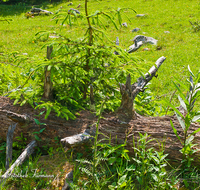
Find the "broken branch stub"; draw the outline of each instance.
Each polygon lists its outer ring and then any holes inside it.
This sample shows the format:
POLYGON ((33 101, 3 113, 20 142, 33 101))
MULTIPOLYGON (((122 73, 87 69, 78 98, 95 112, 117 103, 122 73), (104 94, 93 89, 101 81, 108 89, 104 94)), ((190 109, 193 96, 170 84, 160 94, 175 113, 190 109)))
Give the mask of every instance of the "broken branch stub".
POLYGON ((166 59, 164 56, 162 56, 155 62, 156 66, 152 66, 149 71, 145 75, 138 78, 137 82, 131 85, 131 78, 130 73, 127 77, 125 86, 124 84, 120 84, 120 92, 122 96, 122 99, 121 104, 117 111, 118 117, 123 120, 124 119, 136 119, 136 117, 133 106, 133 102, 138 93, 144 90, 144 88, 149 81, 155 76, 158 69, 166 59))
POLYGON ((37 146, 37 142, 34 140, 32 141, 28 144, 26 148, 22 153, 12 165, 5 173, 1 176, 2 180, 0 180, 0 186, 3 186, 5 183, 8 177, 12 175, 12 173, 16 167, 23 163, 27 157, 28 157, 33 153, 36 146, 37 146))
POLYGON ((6 150, 6 163, 5 167, 6 171, 8 169, 10 164, 12 161, 12 151, 13 141, 13 137, 14 131, 17 125, 17 123, 14 124, 9 126, 7 135, 6 150))
MULTIPOLYGON (((48 66, 46 66, 45 69, 45 75, 44 88, 44 92, 43 97, 47 99, 53 99, 53 94, 52 92, 53 88, 53 84, 51 80, 51 70, 52 69, 48 70, 48 66)), ((47 59, 51 60, 49 59, 51 59, 51 54, 53 50, 53 47, 51 46, 47 46, 47 59)))

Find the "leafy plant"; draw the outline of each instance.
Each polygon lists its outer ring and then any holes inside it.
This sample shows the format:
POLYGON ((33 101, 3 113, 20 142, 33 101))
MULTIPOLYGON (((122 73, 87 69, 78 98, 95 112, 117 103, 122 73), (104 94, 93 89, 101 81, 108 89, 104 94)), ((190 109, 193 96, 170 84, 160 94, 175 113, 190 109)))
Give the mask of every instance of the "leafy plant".
POLYGON ((186 95, 183 92, 175 82, 174 84, 177 89, 179 93, 178 99, 183 110, 182 114, 176 107, 171 104, 170 105, 174 110, 177 118, 182 128, 184 135, 183 139, 178 135, 177 130, 174 126, 172 121, 170 121, 174 132, 183 147, 180 152, 181 152, 183 156, 182 163, 184 167, 190 167, 193 160, 192 154, 193 155, 196 151, 197 153, 197 149, 195 149, 196 144, 193 143, 194 137, 196 133, 200 132, 200 128, 196 130, 191 133, 188 133, 190 127, 192 123, 197 121, 200 119, 200 115, 199 111, 195 111, 194 107, 196 101, 200 95, 200 86, 199 79, 200 81, 199 74, 199 73, 195 76, 190 69, 189 65, 188 64, 188 69, 191 75, 188 81, 189 85, 189 92, 187 86, 182 83, 184 82, 178 81, 180 85, 184 88, 184 90, 188 91, 186 95))
MULTIPOLYGON (((49 71, 51 69, 51 79, 54 84, 54 97, 58 103, 60 103, 70 109, 80 109, 81 107, 89 107, 88 99, 89 87, 92 84, 94 88, 95 95, 96 109, 100 109, 100 104, 101 100, 108 96, 111 98, 106 103, 107 110, 114 110, 119 104, 118 98, 120 94, 118 90, 118 82, 124 79, 128 71, 125 65, 135 65, 135 58, 127 53, 123 50, 112 43, 106 36, 106 23, 111 22, 117 30, 118 28, 112 13, 107 12, 97 11, 93 14, 89 15, 87 6, 88 2, 85 0, 85 16, 79 14, 72 10, 68 11, 62 9, 58 11, 54 18, 57 22, 61 22, 62 26, 65 23, 73 27, 78 19, 81 19, 86 21, 85 33, 83 37, 78 39, 69 39, 67 36, 59 34, 55 32, 42 31, 36 34, 37 39, 47 35, 47 36, 53 33, 59 39, 49 43, 54 47, 52 54, 52 59, 47 61, 37 68, 47 66, 49 71), (115 50, 116 51, 120 52, 120 55, 114 55, 115 50), (101 30, 102 27, 105 30, 101 30)), ((116 13, 121 24, 121 12, 125 9, 118 9, 116 13)), ((67 115, 68 117, 73 118, 69 111, 67 115)), ((132 69, 132 76, 136 70, 132 69)), ((46 101, 43 105, 47 105, 46 101)))
POLYGON ((133 147, 135 154, 136 155, 132 158, 136 166, 135 169, 135 177, 138 183, 138 185, 137 185, 139 189, 145 189, 148 187, 153 187, 157 189, 165 189, 168 185, 167 186, 167 181, 166 179, 168 178, 167 173, 165 168, 167 165, 167 163, 165 159, 166 158, 168 154, 164 154, 164 150, 163 148, 159 151, 155 151, 154 147, 148 148, 148 144, 152 141, 156 141, 153 139, 148 140, 148 135, 146 132, 143 136, 140 132, 139 137, 136 145, 133 139, 133 147))

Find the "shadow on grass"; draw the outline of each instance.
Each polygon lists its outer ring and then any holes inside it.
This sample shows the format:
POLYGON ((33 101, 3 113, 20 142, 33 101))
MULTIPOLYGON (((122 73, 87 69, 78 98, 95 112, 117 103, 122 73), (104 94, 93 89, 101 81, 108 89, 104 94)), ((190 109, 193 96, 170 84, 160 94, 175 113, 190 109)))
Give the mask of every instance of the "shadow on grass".
POLYGON ((49 10, 48 9, 49 5, 51 5, 51 8, 60 4, 61 2, 62 4, 62 1, 58 1, 50 2, 46 1, 39 4, 28 4, 22 3, 14 4, 10 5, 12 4, 4 4, 0 3, 0 17, 4 17, 11 16, 19 15, 23 13, 25 14, 25 13, 30 11, 33 7, 45 9, 49 10))

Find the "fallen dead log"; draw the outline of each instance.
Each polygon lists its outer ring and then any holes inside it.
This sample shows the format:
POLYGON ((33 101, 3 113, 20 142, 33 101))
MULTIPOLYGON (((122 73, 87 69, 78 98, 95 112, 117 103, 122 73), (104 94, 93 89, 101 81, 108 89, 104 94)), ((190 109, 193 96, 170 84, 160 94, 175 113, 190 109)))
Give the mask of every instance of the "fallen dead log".
POLYGON ((11 176, 13 176, 13 178, 15 174, 12 174, 13 170, 14 172, 15 167, 16 167, 23 163, 27 157, 28 157, 34 152, 34 148, 37 146, 37 142, 34 140, 32 141, 28 144, 26 148, 22 153, 12 165, 1 177, 2 179, 0 183, 1 184, 3 183, 4 184, 7 178, 11 176))
POLYGON ((20 123, 22 125, 29 124, 31 122, 29 117, 27 116, 29 115, 25 115, 17 114, 17 113, 6 110, 0 110, 0 112, 3 116, 5 114, 6 116, 14 122, 20 123))
MULTIPOLYGON (((137 139, 139 133, 143 134, 146 132, 152 136, 149 138, 155 138, 161 142, 165 142, 165 149, 166 153, 169 153, 169 158, 176 160, 180 160, 181 158, 180 150, 182 147, 173 131, 169 121, 172 120, 176 129, 180 137, 185 138, 181 127, 175 117, 143 117, 134 112, 133 106, 132 102, 139 92, 143 91, 147 83, 155 76, 158 69, 162 64, 166 58, 162 57, 157 60, 156 65, 151 68, 148 73, 138 79, 135 83, 131 84, 131 79, 128 75, 126 84, 120 84, 120 89, 122 96, 122 102, 120 107, 116 113, 102 115, 105 118, 100 121, 99 132, 112 137, 112 143, 123 143, 127 135, 127 147, 130 151, 130 154, 133 153, 132 145, 132 141, 137 139)), ((72 146, 87 142, 87 138, 94 136, 93 132, 95 131, 95 124, 97 120, 97 117, 88 111, 79 111, 80 115, 74 120, 67 120, 60 118, 59 119, 53 111, 45 121, 44 117, 45 113, 38 118, 37 116, 40 112, 40 110, 36 110, 29 105, 25 105, 21 107, 19 105, 13 106, 13 101, 6 97, 0 97, 0 129, 1 139, 5 138, 8 130, 8 126, 12 124, 13 121, 18 122, 14 135, 19 136, 22 132, 29 142, 34 139, 33 132, 41 130, 41 127, 46 129, 40 134, 37 135, 43 140, 41 145, 47 144, 51 146, 54 142, 55 137, 62 139, 62 143, 68 146, 72 146), (43 126, 38 125, 34 122, 34 118, 36 118, 42 123, 47 124, 43 126), (85 136, 83 132, 87 133, 85 136)), ((189 135, 200 127, 198 124, 192 124, 189 130, 189 135)), ((198 132, 195 136, 194 142, 198 144, 197 148, 200 148, 200 137, 198 132)), ((159 144, 154 140, 149 146, 159 149, 159 144)), ((104 136, 99 135, 99 138, 104 138, 104 136)), ((199 159, 200 155, 196 154, 199 159)), ((40 146, 39 141, 37 146, 40 146)))

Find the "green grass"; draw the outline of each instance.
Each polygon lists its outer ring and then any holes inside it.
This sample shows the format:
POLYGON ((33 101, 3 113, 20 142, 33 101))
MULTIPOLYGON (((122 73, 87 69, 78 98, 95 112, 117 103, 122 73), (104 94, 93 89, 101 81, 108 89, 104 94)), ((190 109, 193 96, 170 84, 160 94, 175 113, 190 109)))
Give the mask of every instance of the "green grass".
MULTIPOLYGON (((127 22, 128 26, 117 31, 110 25, 107 29, 107 35, 113 42, 118 35, 120 42, 120 46, 126 49, 133 43, 131 41, 135 35, 144 35, 152 37, 158 40, 158 45, 162 50, 157 50, 156 46, 150 45, 145 45, 134 54, 143 59, 140 63, 147 71, 151 66, 159 57, 164 56, 167 58, 158 73, 159 77, 152 80, 151 89, 156 97, 165 94, 169 98, 174 89, 172 82, 175 76, 183 81, 188 77, 187 65, 190 65, 191 69, 195 73, 199 70, 198 65, 198 61, 200 56, 199 52, 200 40, 200 32, 195 33, 189 21, 198 21, 199 18, 200 4, 198 0, 189 1, 189 0, 180 1, 176 0, 155 0, 151 1, 145 0, 141 1, 137 0, 133 1, 125 0, 127 1, 93 1, 89 2, 89 12, 94 14, 95 10, 109 11, 114 9, 127 7, 132 8, 139 14, 146 14, 147 16, 143 18, 137 18, 135 12, 128 10, 124 13, 130 18, 131 22, 123 15, 123 22, 127 22), (138 33, 132 33, 131 30, 137 27, 141 29, 138 33), (144 47, 148 47, 151 51, 143 51, 144 47), (171 33, 165 33, 165 31, 169 31, 171 33)), ((84 34, 84 30, 80 30, 79 25, 83 28, 87 26, 82 22, 76 23, 74 27, 66 26, 60 32, 60 23, 56 24, 52 19, 53 16, 45 16, 30 18, 28 19, 24 16, 25 12, 30 10, 30 7, 10 6, 0 6, 0 18, 9 19, 10 17, 13 21, 9 23, 5 22, 1 22, 0 33, 1 37, 0 48, 0 52, 5 54, 10 52, 17 51, 21 54, 24 53, 28 53, 28 57, 46 57, 46 49, 40 49, 47 42, 35 41, 35 34, 40 31, 54 31, 64 33, 73 38, 82 37, 84 34)), ((63 9, 75 8, 79 4, 83 5, 78 9, 84 14, 84 1, 73 1, 73 6, 67 6, 69 2, 56 4, 46 4, 41 7, 53 12, 57 11, 62 5, 63 9)), ((5 63, 4 57, 0 57, 4 61, 5 63)))
MULTIPOLYGON (((185 83, 189 75, 187 68, 188 64, 195 75, 199 71, 200 45, 200 32, 194 32, 192 26, 189 21, 195 22, 199 20, 200 5, 199 0, 138 0, 125 0, 99 1, 91 0, 89 3, 89 13, 93 13, 97 10, 107 11, 116 10, 118 7, 123 8, 132 8, 138 13, 135 13, 129 9, 125 10, 125 14, 130 18, 131 22, 123 15, 123 22, 127 22, 128 28, 121 27, 118 31, 112 26, 110 22, 106 21, 108 38, 114 43, 117 36, 120 40, 120 45, 123 49, 127 49, 134 42, 130 41, 137 35, 144 35, 152 37, 158 40, 158 46, 149 45, 145 45, 132 54, 139 58, 138 63, 143 69, 144 74, 152 66, 159 57, 165 56, 167 59, 158 71, 158 77, 153 79, 149 86, 155 99, 160 96, 164 99, 169 100, 175 88, 172 81, 176 77, 185 83), (137 18, 135 14, 146 14, 146 17, 137 18), (130 32, 137 27, 141 29, 139 32, 135 33, 130 32), (143 51, 147 46, 151 51, 143 51), (169 34, 164 32, 169 30, 169 34), (161 96, 166 94, 166 96, 161 96)), ((1 81, 8 80, 3 85, 8 86, 15 83, 8 91, 19 85, 23 85, 28 77, 30 73, 29 69, 32 68, 32 64, 37 64, 34 60, 43 61, 46 56, 46 48, 41 49, 48 41, 44 36, 41 40, 36 39, 35 34, 41 31, 53 31, 64 34, 73 39, 82 38, 88 25, 84 20, 77 22, 71 27, 67 25, 63 26, 61 31, 61 25, 52 20, 53 16, 38 16, 28 19, 24 16, 26 12, 30 10, 31 6, 19 5, 21 6, 4 6, 0 5, 0 20, 9 19, 13 19, 9 23, 5 21, 0 21, 0 34, 1 38, 0 45, 0 71, 1 81), (22 63, 14 62, 16 55, 22 55, 27 52, 26 58, 22 63), (8 79, 4 78, 3 75, 11 77, 8 79), (19 52, 14 54, 11 52, 19 52), (27 71, 29 73, 25 75, 27 71)), ((73 6, 67 6, 70 2, 51 4, 46 3, 38 7, 54 12, 62 6, 63 9, 76 8, 79 4, 83 5, 79 9, 84 15, 84 1, 79 1, 73 0, 73 6)), ((170 180, 174 177, 175 182, 177 179, 176 174, 183 175, 178 169, 168 173, 170 180), (174 172, 174 175, 170 175, 174 172)), ((199 176, 199 172, 195 170, 186 176, 199 176)), ((167 106, 167 103, 162 102, 163 106, 167 106)), ((199 184, 192 184, 198 188, 199 184)), ((20 180, 15 182, 20 185, 20 180)), ((174 103, 178 100, 174 97, 174 103)), ((0 90, 5 87, 0 86, 0 90)), ((180 182, 183 187, 185 185, 180 182)), ((198 100, 197 105, 200 105, 198 100)), ((119 164, 119 167, 124 166, 119 164)), ((52 41, 57 39, 51 39, 52 41)))

